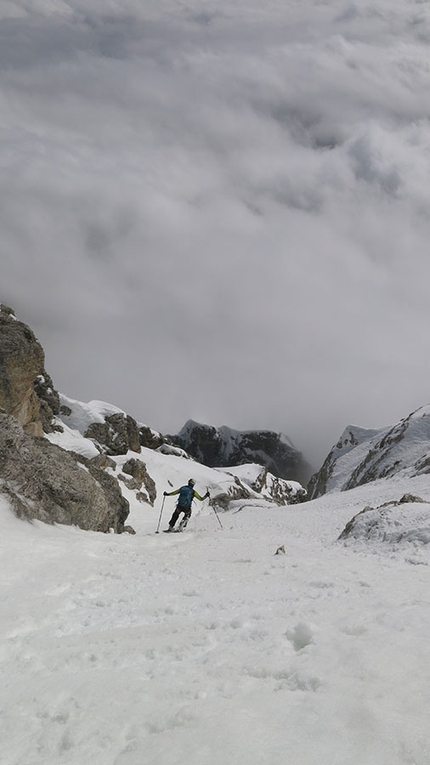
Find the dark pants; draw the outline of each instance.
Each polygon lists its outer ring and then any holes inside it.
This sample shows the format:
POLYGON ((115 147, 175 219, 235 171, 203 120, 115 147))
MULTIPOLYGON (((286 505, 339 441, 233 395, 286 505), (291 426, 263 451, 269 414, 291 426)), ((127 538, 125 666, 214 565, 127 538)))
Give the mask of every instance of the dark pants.
POLYGON ((184 516, 181 522, 181 526, 185 528, 191 515, 191 508, 182 507, 178 505, 173 513, 169 523, 170 528, 171 527, 175 526, 180 514, 184 512, 184 516))

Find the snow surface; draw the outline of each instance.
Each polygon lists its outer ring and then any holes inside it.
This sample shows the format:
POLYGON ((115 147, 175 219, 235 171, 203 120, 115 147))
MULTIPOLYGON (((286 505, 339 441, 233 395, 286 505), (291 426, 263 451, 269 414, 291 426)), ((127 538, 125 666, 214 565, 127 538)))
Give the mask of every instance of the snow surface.
POLYGON ((66 421, 69 427, 78 431, 83 434, 92 423, 104 423, 106 417, 118 414, 125 414, 124 410, 106 402, 97 400, 93 400, 87 403, 71 399, 63 394, 59 394, 60 398, 60 405, 68 407, 71 411, 70 416, 60 418, 66 421))
MULTIPOLYGON (((250 505, 222 515, 223 530, 207 503, 197 503, 187 533, 171 535, 155 534, 161 507, 133 503, 129 520, 138 534, 114 536, 20 521, 12 515, 5 499, 0 499, 2 579, 0 589, 1 670, 0 695, 0 765, 278 765, 428 765, 430 761, 429 711, 430 693, 430 628, 429 545, 406 541, 394 544, 379 539, 336 541, 347 521, 366 506, 399 499, 406 491, 430 500, 430 476, 386 479, 345 493, 333 493, 309 503, 284 507, 250 505), (286 554, 274 555, 281 545, 286 554)), ((183 460, 153 452, 150 471, 167 489, 183 472, 183 460)), ((162 528, 174 506, 174 497, 165 499, 162 528)))

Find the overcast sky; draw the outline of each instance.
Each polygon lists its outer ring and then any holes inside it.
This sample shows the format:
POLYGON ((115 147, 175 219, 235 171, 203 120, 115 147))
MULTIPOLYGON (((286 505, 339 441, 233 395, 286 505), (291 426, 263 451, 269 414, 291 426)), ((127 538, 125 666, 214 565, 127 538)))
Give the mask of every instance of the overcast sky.
POLYGON ((317 468, 348 423, 374 428, 390 424, 430 401, 430 58, 430 4, 419 0, 166 0, 0 0, 0 298, 31 326, 45 349, 47 370, 60 391, 78 400, 104 399, 163 432, 177 432, 188 418, 239 429, 268 428, 286 433, 317 468))

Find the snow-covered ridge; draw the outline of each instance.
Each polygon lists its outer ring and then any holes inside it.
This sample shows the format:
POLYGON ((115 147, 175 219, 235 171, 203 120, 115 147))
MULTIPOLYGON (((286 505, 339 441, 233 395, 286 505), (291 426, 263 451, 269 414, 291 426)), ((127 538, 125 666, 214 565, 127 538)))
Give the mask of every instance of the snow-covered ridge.
POLYGON ((70 414, 66 416, 60 416, 61 421, 67 424, 71 429, 76 430, 83 435, 92 423, 103 423, 107 417, 116 414, 127 414, 121 409, 104 401, 94 400, 87 403, 81 402, 70 398, 59 392, 60 404, 63 410, 70 409, 70 414))
POLYGON ((430 472, 430 404, 418 409, 395 425, 377 430, 367 430, 353 426, 346 428, 340 439, 328 456, 319 472, 312 478, 309 489, 311 498, 327 492, 336 491, 343 491, 381 478, 385 478, 397 474, 413 477, 430 472))

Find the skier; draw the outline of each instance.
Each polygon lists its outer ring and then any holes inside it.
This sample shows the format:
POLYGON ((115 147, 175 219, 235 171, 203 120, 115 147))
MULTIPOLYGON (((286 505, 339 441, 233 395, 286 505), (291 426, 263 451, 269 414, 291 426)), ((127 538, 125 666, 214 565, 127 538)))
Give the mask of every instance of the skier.
POLYGON ((174 491, 170 492, 164 491, 164 496, 168 496, 179 495, 177 505, 170 520, 168 529, 164 532, 173 532, 176 523, 181 513, 184 514, 179 526, 179 530, 181 531, 186 528, 189 519, 192 511, 191 507, 193 499, 196 498, 200 501, 204 501, 205 499, 210 497, 209 490, 202 498, 194 488, 195 483, 194 479, 190 478, 187 484, 174 491))

